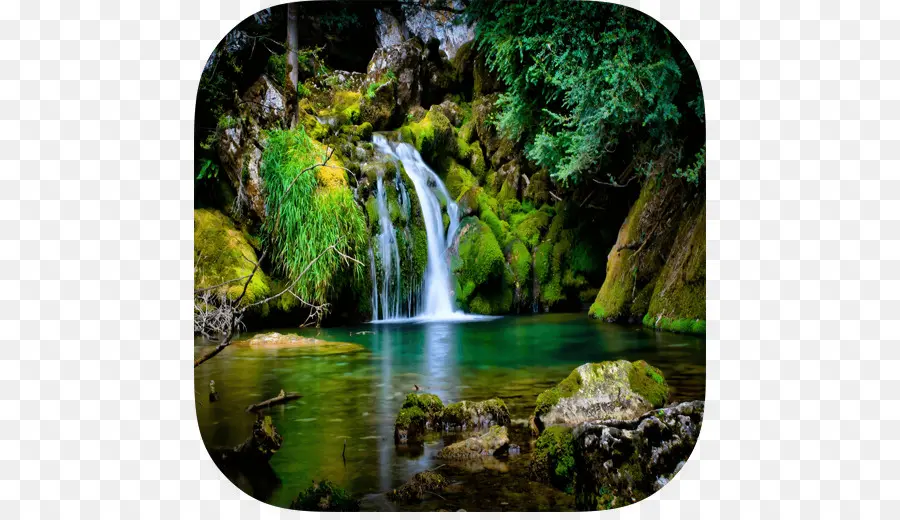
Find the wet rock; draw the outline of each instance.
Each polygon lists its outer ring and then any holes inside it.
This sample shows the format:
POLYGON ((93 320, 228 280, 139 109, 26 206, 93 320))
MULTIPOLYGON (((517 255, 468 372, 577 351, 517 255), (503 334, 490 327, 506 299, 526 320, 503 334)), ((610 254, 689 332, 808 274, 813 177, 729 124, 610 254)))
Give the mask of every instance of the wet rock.
POLYGON ((534 479, 540 481, 550 483, 562 490, 571 492, 573 484, 575 467, 574 452, 574 438, 570 428, 563 426, 552 426, 543 431, 535 444, 530 465, 530 470, 534 479))
POLYGON ((394 438, 395 444, 401 445, 406 444, 420 444, 424 441, 424 437, 427 421, 425 413, 419 407, 401 408, 395 421, 394 432, 394 438))
POLYGON ((397 82, 396 96, 394 102, 397 108, 401 110, 420 104, 422 95, 423 85, 422 79, 425 48, 421 40, 414 38, 392 46, 380 48, 374 53, 367 69, 367 75, 370 81, 376 81, 390 71, 396 76, 397 82))
POLYGON ((216 402, 220 399, 217 391, 216 392, 215 384, 215 380, 210 380, 209 385, 209 402, 216 402))
POLYGON ((416 474, 408 481, 398 488, 393 490, 388 493, 388 498, 393 501, 409 502, 420 501, 437 492, 443 489, 448 483, 446 479, 434 471, 425 471, 416 474))
POLYGON ((496 426, 507 426, 511 424, 509 412, 504 402, 498 397, 480 402, 462 401, 445 406, 441 416, 442 428, 446 431, 468 430, 496 426))
POLYGON ((344 489, 327 480, 314 483, 310 487, 300 493, 290 505, 290 509, 297 510, 323 512, 352 512, 359 511, 360 501, 344 489))
POLYGON ((621 360, 585 364, 577 368, 565 379, 555 387, 540 394, 537 399, 534 415, 534 423, 537 431, 543 431, 546 427, 556 424, 573 426, 591 420, 633 420, 652 409, 663 405, 668 397, 669 389, 660 371, 643 361, 632 362, 621 360))
POLYGON ((444 448, 438 452, 437 458, 449 460, 460 460, 475 459, 488 456, 502 455, 506 453, 509 447, 509 439, 506 426, 490 426, 488 431, 480 435, 462 440, 444 448))
POLYGON ((426 393, 411 393, 406 395, 405 399, 400 409, 418 408, 422 411, 426 419, 426 428, 431 429, 437 429, 440 427, 441 417, 444 406, 438 395, 426 393))
POLYGON ((282 334, 276 332, 257 334, 248 340, 234 341, 235 346, 244 346, 256 349, 298 349, 297 353, 308 355, 331 355, 352 353, 365 350, 362 345, 346 342, 334 342, 291 334, 282 334))
POLYGON ((575 486, 576 502, 579 509, 590 510, 616 508, 636 502, 650 495, 671 479, 681 468, 694 448, 703 420, 704 402, 692 401, 652 411, 633 421, 590 421, 574 428, 576 472, 575 486))

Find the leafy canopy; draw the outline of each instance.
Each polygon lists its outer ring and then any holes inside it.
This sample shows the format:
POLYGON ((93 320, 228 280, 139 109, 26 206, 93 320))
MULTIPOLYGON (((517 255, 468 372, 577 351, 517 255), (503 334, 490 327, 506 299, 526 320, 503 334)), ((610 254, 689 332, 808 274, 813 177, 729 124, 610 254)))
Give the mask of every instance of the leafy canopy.
MULTIPOLYGON (((508 88, 499 96, 495 124, 509 139, 524 140, 527 156, 540 167, 546 167, 558 182, 577 181, 606 167, 621 145, 642 150, 649 157, 677 148, 675 166, 680 165, 685 132, 701 131, 698 142, 702 143, 702 94, 697 76, 689 57, 674 37, 651 17, 626 7, 598 2, 559 0, 519 0, 508 2, 500 10, 492 0, 472 0, 466 12, 475 23, 477 45, 491 69, 508 88)), ((692 163, 699 144, 691 142, 692 150, 687 156, 692 163)), ((696 181, 696 175, 684 177, 696 181)))

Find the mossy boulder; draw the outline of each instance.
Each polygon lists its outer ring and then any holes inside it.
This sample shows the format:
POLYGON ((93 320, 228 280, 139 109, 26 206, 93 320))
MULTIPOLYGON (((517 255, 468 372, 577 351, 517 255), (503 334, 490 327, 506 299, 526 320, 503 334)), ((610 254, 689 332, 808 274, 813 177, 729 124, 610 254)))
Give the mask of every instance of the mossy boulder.
POLYGON ((454 274, 457 287, 456 294, 457 302, 468 307, 469 302, 475 295, 475 291, 481 286, 492 282, 495 284, 502 283, 502 278, 505 267, 504 257, 498 241, 489 227, 477 217, 468 217, 460 223, 460 229, 456 239, 455 250, 457 254, 452 258, 451 267, 454 274))
MULTIPOLYGON (((232 220, 217 210, 207 209, 194 209, 194 258, 195 274, 194 285, 195 289, 225 284, 210 290, 219 297, 234 300, 242 293, 247 278, 253 271, 254 265, 250 262, 257 262, 256 252, 250 243, 250 237, 236 228, 232 220)), ((258 269, 248 287, 242 303, 253 303, 261 300, 270 295, 270 278, 258 269)))
POLYGON ((363 96, 360 102, 360 120, 369 123, 377 130, 387 130, 395 127, 399 120, 401 115, 397 107, 397 84, 393 81, 389 81, 382 83, 372 83, 377 86, 372 90, 371 96, 363 96))
POLYGON ((432 106, 423 119, 409 123, 400 129, 403 138, 415 146, 422 156, 429 164, 436 165, 442 157, 452 157, 456 155, 457 144, 452 125, 446 116, 436 106, 432 106))
POLYGON ((441 414, 441 420, 442 428, 446 431, 460 431, 490 427, 495 425, 504 426, 510 425, 511 421, 508 409, 504 402, 498 398, 493 398, 482 402, 462 401, 445 406, 441 414))
POLYGON ((291 503, 290 509, 295 510, 322 512, 354 512, 359 511, 360 501, 346 490, 330 481, 324 480, 319 482, 313 482, 311 486, 300 493, 291 503))
POLYGON ((585 364, 576 368, 556 386, 541 393, 536 400, 533 423, 539 432, 552 425, 566 425, 571 426, 590 420, 632 420, 652 409, 662 406, 668 398, 669 390, 661 371, 643 361, 631 362, 624 360, 585 364))
POLYGON ((604 510, 628 505, 647 497, 666 485, 682 467, 694 449, 703 421, 704 405, 703 401, 692 401, 649 412, 631 421, 589 421, 574 428, 575 490, 576 505, 579 510, 604 510))
POLYGON ((463 166, 451 160, 446 179, 446 187, 451 196, 454 200, 459 201, 463 195, 469 190, 477 186, 477 181, 471 172, 463 166))
POLYGON ((514 229, 514 235, 530 248, 535 248, 538 244, 542 234, 548 227, 551 221, 551 215, 541 210, 535 210, 523 216, 517 223, 514 229))
POLYGON ((427 426, 427 419, 426 415, 421 408, 415 407, 401 409, 395 421, 394 434, 394 438, 395 444, 422 444, 427 426))
POLYGON ((425 471, 416 474, 409 480, 398 488, 391 491, 387 494, 388 498, 393 501, 404 502, 419 502, 439 491, 448 485, 449 483, 444 477, 433 471, 425 471))
POLYGON ((483 457, 503 455, 509 450, 509 439, 506 426, 492 425, 485 433, 457 442, 445 447, 438 452, 437 458, 447 460, 464 460, 477 459, 483 457))
POLYGON ((535 444, 530 467, 532 475, 536 480, 550 483, 562 490, 569 492, 573 490, 575 466, 574 451, 574 437, 569 427, 556 425, 546 428, 540 435, 535 444))
POLYGON ((405 409, 416 408, 422 411, 426 419, 426 428, 438 428, 441 420, 441 416, 444 406, 440 398, 436 394, 422 393, 411 393, 406 395, 406 398, 401 406, 401 410, 405 409))

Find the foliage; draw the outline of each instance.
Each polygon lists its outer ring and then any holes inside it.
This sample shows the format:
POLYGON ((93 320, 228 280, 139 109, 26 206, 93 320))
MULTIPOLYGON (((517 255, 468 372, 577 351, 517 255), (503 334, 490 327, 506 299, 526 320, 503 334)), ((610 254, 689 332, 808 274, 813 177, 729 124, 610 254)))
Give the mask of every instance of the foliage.
POLYGON ((388 69, 380 79, 380 81, 374 81, 368 84, 365 95, 366 98, 370 100, 375 98, 376 91, 383 86, 397 79, 396 75, 393 70, 388 69))
POLYGON ((196 177, 197 180, 208 179, 217 179, 219 171, 219 166, 214 162, 210 159, 203 159, 201 168, 196 177))
POLYGON ((277 266, 287 278, 294 279, 319 255, 334 244, 336 250, 327 252, 312 265, 295 287, 294 291, 304 301, 323 303, 349 285, 357 292, 364 275, 363 268, 357 264, 350 265, 339 253, 363 259, 367 242, 365 217, 346 184, 331 180, 337 173, 344 174, 336 165, 304 171, 327 158, 323 146, 307 136, 302 127, 295 130, 272 130, 267 133, 267 146, 261 161, 261 174, 265 183, 267 211, 269 215, 263 226, 263 232, 277 266))
POLYGON ((479 50, 485 55, 489 67, 507 87, 498 100, 497 126, 509 139, 524 140, 527 156, 540 167, 546 167, 559 182, 577 181, 607 166, 618 147, 647 141, 653 154, 667 147, 679 147, 684 129, 702 113, 702 95, 691 60, 675 38, 652 18, 626 7, 598 2, 577 2, 566 0, 508 1, 501 10, 491 0, 472 0, 466 10, 470 20, 477 21, 476 36, 479 50))

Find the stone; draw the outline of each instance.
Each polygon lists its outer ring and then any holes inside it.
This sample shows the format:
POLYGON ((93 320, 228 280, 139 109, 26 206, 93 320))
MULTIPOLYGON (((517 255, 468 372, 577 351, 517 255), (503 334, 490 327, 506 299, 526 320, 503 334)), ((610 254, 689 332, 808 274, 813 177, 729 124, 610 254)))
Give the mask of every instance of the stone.
POLYGON ((509 447, 509 439, 506 427, 494 425, 486 432, 480 435, 463 440, 452 444, 440 450, 436 458, 448 460, 460 460, 477 459, 482 457, 502 455, 506 453, 509 447))
POLYGON ((442 428, 446 431, 454 431, 487 428, 494 426, 507 426, 511 424, 509 412, 504 402, 499 397, 480 402, 462 401, 448 405, 443 410, 441 416, 442 428))
POLYGON ((652 411, 632 421, 590 421, 576 427, 573 431, 575 439, 575 491, 577 508, 583 510, 611 509, 634 503, 652 494, 668 482, 681 468, 693 450, 702 425, 704 406, 703 401, 691 401, 652 411))
POLYGON ((620 360, 585 364, 572 371, 569 376, 553 388, 541 393, 536 400, 534 423, 537 431, 542 431, 547 427, 555 424, 573 426, 589 420, 633 420, 652 409, 663 405, 668 397, 669 389, 660 371, 643 361, 633 362, 620 360))
POLYGON ((439 474, 433 471, 425 471, 416 474, 408 481, 398 488, 393 490, 388 493, 388 498, 393 501, 407 502, 422 501, 429 495, 437 492, 444 488, 448 483, 446 479, 439 474))

